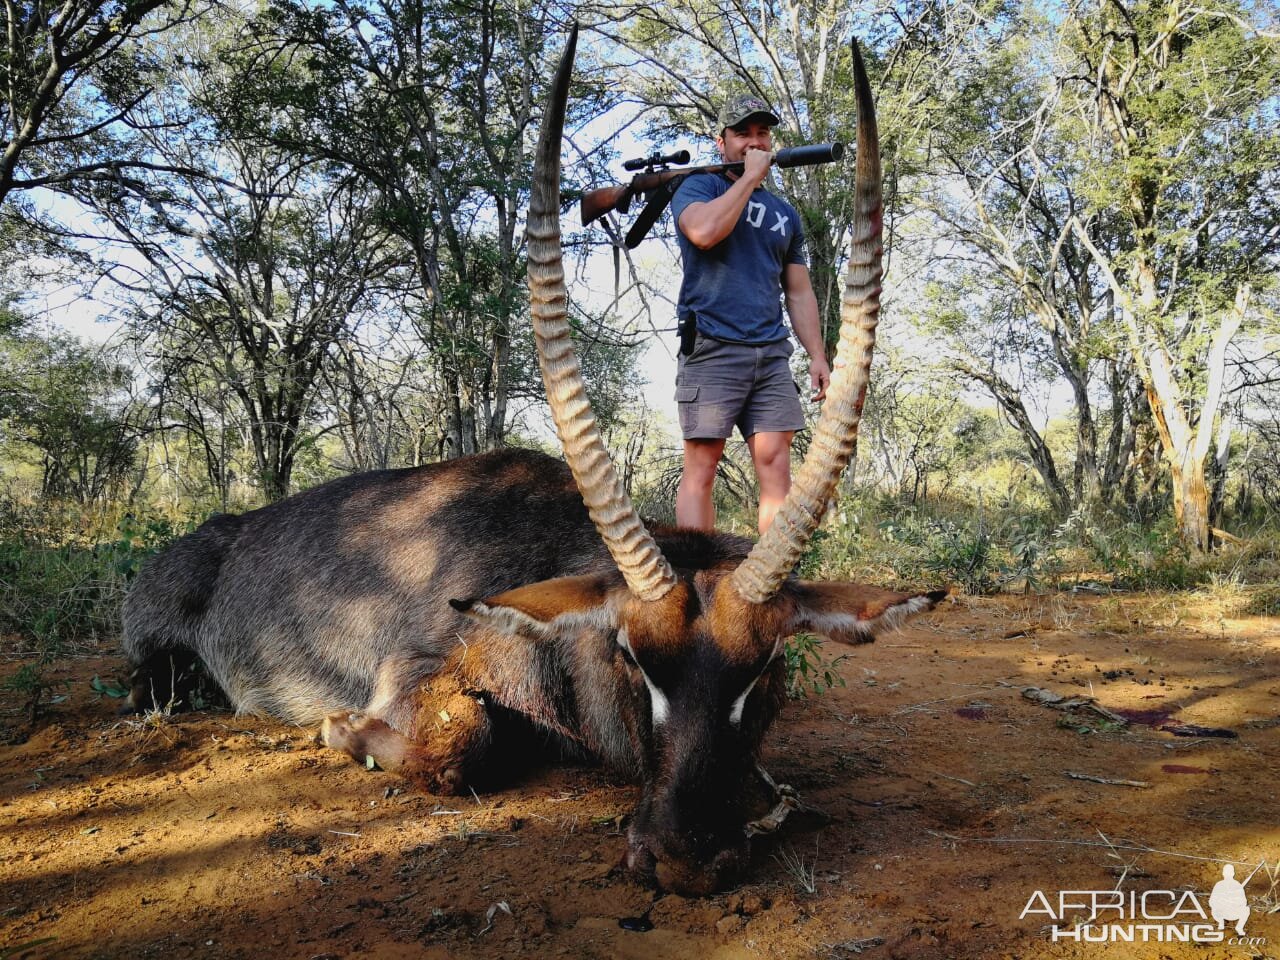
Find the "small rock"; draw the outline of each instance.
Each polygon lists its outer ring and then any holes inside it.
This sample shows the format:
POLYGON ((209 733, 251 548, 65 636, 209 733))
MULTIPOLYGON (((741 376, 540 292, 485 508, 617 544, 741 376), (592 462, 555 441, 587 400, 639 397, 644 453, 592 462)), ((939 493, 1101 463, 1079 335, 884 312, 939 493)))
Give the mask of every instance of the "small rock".
POLYGON ((617 923, 620 928, 631 932, 640 933, 648 932, 654 928, 654 924, 650 919, 648 913, 644 915, 620 918, 617 923))

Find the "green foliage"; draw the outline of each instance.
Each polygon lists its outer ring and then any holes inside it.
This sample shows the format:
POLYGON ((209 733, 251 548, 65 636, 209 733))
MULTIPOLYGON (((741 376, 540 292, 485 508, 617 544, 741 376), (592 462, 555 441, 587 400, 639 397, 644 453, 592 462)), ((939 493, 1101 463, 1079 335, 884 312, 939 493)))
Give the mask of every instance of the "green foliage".
MULTIPOLYGON (((169 520, 159 518, 139 520, 128 514, 113 527, 76 504, 62 509, 56 502, 45 501, 36 506, 24 506, 9 500, 0 501, 0 634, 18 636, 17 653, 35 656, 0 684, 0 691, 16 694, 23 700, 27 724, 33 724, 45 708, 66 698, 54 692, 59 685, 49 679, 49 668, 74 650, 118 635, 119 611, 128 584, 147 557, 156 552, 180 532, 169 520)), ((93 689, 108 696, 120 696, 119 688, 94 678, 93 689)))
POLYGON ((1111 516, 1090 518, 1079 510, 1060 526, 1056 534, 1065 542, 1074 542, 1085 550, 1090 561, 1099 572, 1109 576, 1114 586, 1124 589, 1188 589, 1204 582, 1210 573, 1209 565, 1200 560, 1194 561, 1180 538, 1171 517, 1152 524, 1141 524, 1119 520, 1111 516))
POLYGON ((194 530, 198 525, 198 521, 192 517, 180 525, 166 517, 155 516, 140 518, 129 512, 120 520, 116 528, 117 538, 109 547, 114 558, 114 570, 127 584, 132 582, 146 560, 158 553, 173 540, 194 530))
POLYGON ((1258 589, 1241 607, 1239 613, 1243 615, 1276 617, 1280 615, 1280 586, 1273 585, 1258 589))
MULTIPOLYGON (((1082 498, 1117 508, 1126 492, 1149 487, 1150 473, 1165 468, 1156 458, 1131 458, 1126 445, 1107 443, 1103 423, 1143 432, 1148 402, 1160 405, 1165 461, 1199 469, 1206 449, 1192 443, 1198 420, 1212 429, 1216 396, 1205 389, 1222 369, 1222 353, 1209 350, 1219 333, 1229 341, 1238 322, 1245 337, 1266 311, 1255 306, 1230 321, 1238 295, 1272 286, 1279 207, 1258 199, 1276 195, 1280 153, 1275 91, 1280 83, 1280 48, 1274 41, 1275 7, 1228 1, 1205 9, 1143 0, 1093 1, 1061 7, 1016 3, 966 38, 946 123, 937 127, 931 168, 904 185, 936 213, 946 252, 925 260, 913 313, 922 331, 941 340, 941 360, 988 390, 1025 438, 1028 457, 1062 513, 1082 498), (1062 450, 1041 427, 1033 409, 1055 380, 1074 387, 1071 446, 1062 450)), ((1207 513, 1198 495, 1175 487, 1175 496, 1188 498, 1186 518, 1207 513)), ((1208 538, 1191 519, 1182 534, 1203 550, 1208 538)))
POLYGON ((973 528, 961 526, 948 520, 935 521, 926 544, 928 551, 924 564, 925 569, 962 586, 967 594, 984 594, 993 592, 996 585, 992 538, 980 522, 973 528))
POLYGON ((156 0, 33 0, 19 4, 5 4, 0 49, 0 72, 6 96, 5 110, 0 115, 0 141, 6 146, 0 161, 0 204, 15 190, 18 197, 38 186, 66 189, 70 183, 90 183, 105 169, 114 168, 118 182, 122 171, 131 169, 144 151, 138 107, 152 81, 151 67, 137 40, 142 32, 153 38, 189 15, 189 6, 156 0))
MULTIPOLYGON (((881 542, 893 552, 892 564, 904 580, 957 585, 970 594, 992 593, 999 586, 996 547, 992 534, 979 515, 975 521, 973 511, 951 516, 930 517, 925 510, 886 504, 889 518, 880 522, 875 529, 881 542)), ((874 541, 867 546, 872 552, 876 549, 874 541)))
MULTIPOLYGON (((1193 558, 1182 544, 1171 519, 1151 525, 1105 515, 1092 517, 1080 510, 1055 527, 1048 512, 1008 512, 1002 523, 987 523, 982 510, 961 501, 934 501, 905 505, 898 500, 865 493, 846 496, 816 534, 797 570, 802 577, 863 580, 905 589, 949 585, 976 595, 1011 589, 1026 592, 1056 587, 1068 572, 1113 585, 1118 589, 1190 589, 1215 574, 1275 579, 1271 551, 1261 546, 1236 549, 1211 558, 1193 558)), ((1258 544, 1270 541, 1260 533, 1258 544)))
POLYGON ((0 632, 19 635, 24 646, 38 654, 42 663, 49 663, 76 646, 115 637, 119 624, 119 607, 128 584, 134 577, 144 561, 185 530, 162 518, 138 519, 128 514, 112 526, 91 514, 73 509, 64 512, 49 503, 33 507, 0 500, 0 632))
POLYGON ((117 585, 94 551, 79 545, 46 546, 37 542, 7 539, 0 541, 0 630, 20 635, 46 658, 54 659, 74 640, 93 640, 110 634, 114 625, 106 618, 118 602, 117 585))
MULTIPOLYGON (((60 684, 49 679, 46 673, 47 663, 43 661, 24 664, 13 674, 0 682, 0 694, 14 694, 22 701, 22 713, 27 724, 32 725, 39 719, 46 707, 65 701, 67 697, 67 693, 53 693, 61 686, 68 686, 65 682, 60 684)), ((19 733, 17 739, 21 739, 23 735, 19 733)))
POLYGON ((43 664, 29 663, 21 666, 10 676, 0 682, 0 690, 17 693, 25 698, 34 708, 53 687, 44 675, 43 664))
POLYGON ((132 373, 80 340, 64 335, 45 336, 17 331, 0 337, 0 420, 8 439, 31 445, 41 455, 44 494, 51 496, 71 496, 83 503, 101 499, 123 480, 134 463, 136 440, 131 426, 127 389, 132 373))
POLYGON ((1004 528, 1004 542, 1007 548, 1008 560, 1000 564, 1001 582, 1007 584, 1023 583, 1023 593, 1030 593, 1051 583, 1056 586, 1063 571, 1061 544, 1054 540, 1052 531, 1039 516, 1024 515, 1013 518, 1004 528))
POLYGON ((830 659, 824 657, 817 637, 805 632, 787 639, 785 646, 786 686, 788 696, 793 699, 804 699, 812 695, 820 696, 832 688, 846 686, 845 680, 835 669, 848 655, 842 654, 830 659))
POLYGON ((100 695, 115 699, 123 699, 129 695, 129 690, 125 687, 119 684, 102 681, 100 677, 95 674, 90 683, 90 688, 100 695))

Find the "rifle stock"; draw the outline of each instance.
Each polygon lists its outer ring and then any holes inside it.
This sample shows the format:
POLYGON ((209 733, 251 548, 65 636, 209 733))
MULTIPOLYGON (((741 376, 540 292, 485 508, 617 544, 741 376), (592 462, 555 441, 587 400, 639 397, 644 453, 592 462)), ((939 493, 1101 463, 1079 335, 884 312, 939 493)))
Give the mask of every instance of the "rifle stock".
MULTIPOLYGON (((618 207, 630 189, 630 185, 617 185, 609 187, 600 188, 584 192, 580 201, 581 222, 584 226, 603 216, 607 212, 618 207)), ((629 206, 629 197, 625 206, 629 206)))
POLYGON ((585 192, 580 201, 581 222, 585 226, 612 210, 623 213, 628 211, 632 198, 651 191, 675 178, 700 173, 716 173, 734 170, 742 171, 743 164, 739 162, 698 167, 667 170, 651 173, 637 174, 628 184, 601 188, 585 192))

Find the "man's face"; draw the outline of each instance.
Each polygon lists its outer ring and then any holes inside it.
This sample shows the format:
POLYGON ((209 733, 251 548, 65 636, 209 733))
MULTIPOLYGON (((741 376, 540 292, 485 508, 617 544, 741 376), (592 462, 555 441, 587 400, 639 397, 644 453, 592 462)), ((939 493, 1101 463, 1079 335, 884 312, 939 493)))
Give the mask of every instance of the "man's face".
POLYGON ((768 151, 772 151, 772 142, 771 129, 768 123, 761 120, 749 118, 737 126, 725 128, 716 142, 725 163, 729 163, 742 161, 747 150, 751 148, 768 151))

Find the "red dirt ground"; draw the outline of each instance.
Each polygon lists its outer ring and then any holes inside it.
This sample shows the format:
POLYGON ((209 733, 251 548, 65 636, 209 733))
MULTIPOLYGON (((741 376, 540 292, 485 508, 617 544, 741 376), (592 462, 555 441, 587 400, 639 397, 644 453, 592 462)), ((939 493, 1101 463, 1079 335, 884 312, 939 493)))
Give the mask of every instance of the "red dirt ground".
MULTIPOLYGON (((789 706, 767 742, 766 767, 830 818, 792 818, 780 838, 762 845, 744 886, 702 901, 658 894, 613 871, 636 790, 592 768, 551 767, 501 792, 464 800, 402 793, 400 782, 313 745, 310 730, 218 712, 124 721, 88 681, 121 673, 118 657, 69 660, 57 674, 70 694, 22 745, 0 747, 0 958, 361 958, 536 957, 605 958, 906 957, 1235 958, 1280 956, 1280 798, 1280 623, 1237 614, 1246 598, 1158 595, 964 599, 853 655, 839 666, 848 687, 789 706), (1060 890, 1194 891, 1203 905, 1229 859, 1241 881, 1265 859, 1246 887, 1252 909, 1245 944, 1053 944, 1044 914, 1018 919, 1036 889, 1056 905, 1060 890), (1063 712, 1022 696, 1026 686, 1096 701, 1145 723, 1117 724, 1085 706, 1063 712), (1234 739, 1160 728, 1166 716, 1176 724, 1235 731, 1234 739), (635 933, 618 922, 647 913, 654 929, 635 933), (1145 783, 1135 786, 1070 778, 1068 774, 1145 783)), ((0 724, 20 727, 17 702, 0 704, 0 724)))

